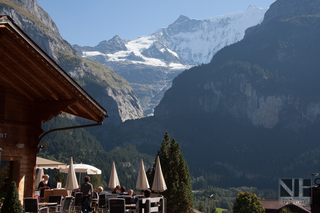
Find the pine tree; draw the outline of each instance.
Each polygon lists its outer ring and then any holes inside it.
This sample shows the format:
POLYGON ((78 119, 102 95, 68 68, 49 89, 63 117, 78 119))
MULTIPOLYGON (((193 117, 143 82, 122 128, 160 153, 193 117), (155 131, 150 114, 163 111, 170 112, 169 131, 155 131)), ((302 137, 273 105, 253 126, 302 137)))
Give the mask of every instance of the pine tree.
POLYGON ((1 210, 1 212, 19 213, 23 212, 22 211, 22 206, 20 201, 19 198, 18 189, 17 191, 16 183, 13 181, 12 181, 8 189, 7 196, 6 194, 5 200, 3 206, 1 210))
POLYGON ((211 213, 217 213, 217 211, 215 203, 214 202, 211 209, 211 213))
POLYGON ((202 203, 201 199, 200 198, 198 205, 198 211, 203 212, 205 211, 205 209, 202 203))
MULTIPOLYGON (((161 193, 167 200, 167 213, 177 213, 184 212, 186 213, 193 212, 193 199, 192 188, 189 170, 188 166, 180 150, 180 146, 178 142, 173 138, 170 144, 170 138, 168 132, 166 132, 163 139, 160 149, 157 154, 160 158, 161 166, 164 178, 168 189, 161 193)), ((155 162, 153 168, 151 172, 151 178, 148 180, 153 180, 155 168, 155 162)), ((153 181, 149 182, 152 183, 153 181)))
POLYGON ((53 183, 53 187, 56 187, 57 186, 57 182, 61 182, 62 188, 65 186, 65 178, 63 174, 58 170, 57 170, 55 174, 54 180, 53 183))

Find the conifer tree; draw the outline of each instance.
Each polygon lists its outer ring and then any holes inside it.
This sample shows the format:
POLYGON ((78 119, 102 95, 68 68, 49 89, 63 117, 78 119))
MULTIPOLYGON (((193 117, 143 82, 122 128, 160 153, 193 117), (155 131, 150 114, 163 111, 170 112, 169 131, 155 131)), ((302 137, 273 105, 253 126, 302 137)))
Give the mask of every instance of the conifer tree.
POLYGON ((62 173, 58 170, 57 170, 55 174, 54 180, 53 182, 53 186, 55 187, 57 186, 57 182, 61 182, 62 188, 64 188, 65 184, 65 179, 62 173))
POLYGON ((202 203, 201 199, 200 198, 198 205, 198 209, 197 210, 201 212, 204 212, 205 209, 203 204, 202 203))
POLYGON ((211 209, 211 213, 217 213, 217 211, 215 203, 214 202, 211 209))
MULTIPOLYGON (((192 188, 189 170, 188 166, 180 150, 180 146, 178 142, 173 138, 170 144, 169 134, 170 133, 166 132, 163 139, 160 149, 157 154, 160 158, 161 166, 164 178, 168 189, 160 194, 167 198, 167 213, 177 213, 184 212, 186 213, 193 212, 193 199, 192 188)), ((153 168, 151 172, 151 178, 149 178, 151 184, 153 179, 155 170, 155 162, 153 168)))
POLYGON ((20 213, 22 212, 22 206, 20 201, 19 198, 18 189, 17 191, 16 183, 13 181, 12 181, 8 189, 7 195, 6 195, 4 203, 2 209, 1 207, 1 212, 20 213))

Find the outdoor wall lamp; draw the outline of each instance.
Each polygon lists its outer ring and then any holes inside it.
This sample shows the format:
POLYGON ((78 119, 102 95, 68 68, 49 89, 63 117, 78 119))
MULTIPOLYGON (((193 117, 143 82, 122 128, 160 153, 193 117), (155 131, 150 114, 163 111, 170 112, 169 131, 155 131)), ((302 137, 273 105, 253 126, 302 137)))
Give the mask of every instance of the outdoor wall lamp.
POLYGON ((17 147, 20 149, 22 149, 24 146, 25 145, 21 143, 17 143, 16 146, 17 147))

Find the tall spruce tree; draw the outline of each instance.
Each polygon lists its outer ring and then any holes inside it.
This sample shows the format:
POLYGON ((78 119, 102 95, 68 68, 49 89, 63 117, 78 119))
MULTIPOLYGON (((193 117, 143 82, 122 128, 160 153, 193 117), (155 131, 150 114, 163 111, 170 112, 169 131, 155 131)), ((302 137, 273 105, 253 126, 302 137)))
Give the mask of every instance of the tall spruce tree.
MULTIPOLYGON (((180 150, 180 146, 178 142, 173 138, 170 144, 169 134, 167 131, 164 136, 160 149, 157 154, 160 158, 161 166, 164 178, 168 189, 161 193, 167 200, 167 213, 180 213, 182 212, 189 213, 193 212, 193 197, 192 188, 189 169, 187 164, 180 150)), ((152 184, 155 171, 155 162, 154 165, 150 175, 149 180, 152 184)))
POLYGON ((203 212, 205 211, 204 204, 203 206, 202 202, 200 198, 198 205, 198 211, 203 212))
POLYGON ((3 206, 1 210, 1 212, 20 213, 22 212, 22 206, 20 200, 19 201, 19 196, 16 184, 13 180, 9 186, 7 194, 5 198, 3 206))

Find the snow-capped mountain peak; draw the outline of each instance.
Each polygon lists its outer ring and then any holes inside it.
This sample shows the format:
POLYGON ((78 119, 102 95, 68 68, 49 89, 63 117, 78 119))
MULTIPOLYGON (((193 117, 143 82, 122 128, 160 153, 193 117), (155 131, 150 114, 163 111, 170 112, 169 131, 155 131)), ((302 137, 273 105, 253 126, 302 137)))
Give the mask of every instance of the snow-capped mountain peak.
POLYGON ((131 41, 123 40, 117 36, 107 41, 102 41, 95 47, 82 47, 75 45, 74 47, 78 50, 78 54, 101 63, 105 65, 130 82, 137 95, 146 114, 152 113, 154 107, 158 104, 167 88, 169 88, 174 77, 184 70, 197 65, 209 63, 215 53, 225 46, 230 45, 241 40, 244 36, 246 29, 262 22, 265 13, 267 9, 258 8, 251 5, 244 11, 216 16, 200 20, 190 18, 184 15, 180 15, 177 20, 165 28, 161 28, 151 35, 140 37, 131 41))

